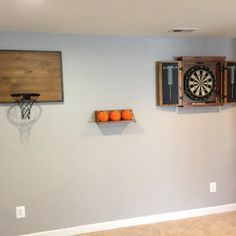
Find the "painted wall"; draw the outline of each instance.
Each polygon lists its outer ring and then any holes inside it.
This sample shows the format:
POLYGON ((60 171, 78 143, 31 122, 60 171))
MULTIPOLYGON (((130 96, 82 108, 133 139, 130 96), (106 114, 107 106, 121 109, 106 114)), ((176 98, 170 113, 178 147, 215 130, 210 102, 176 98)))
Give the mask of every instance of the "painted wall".
POLYGON ((94 223, 202 207, 212 206, 236 202, 236 144, 236 106, 187 109, 156 108, 155 73, 155 61, 166 60, 178 55, 206 55, 227 56, 227 59, 234 59, 236 41, 232 39, 171 38, 94 37, 73 35, 16 33, 1 32, 0 37, 0 49, 61 50, 63 55, 64 90, 65 100, 63 104, 53 104, 41 105, 41 116, 32 128, 29 140, 22 143, 18 128, 9 121, 9 106, 0 106, 0 187, 0 234, 5 236, 56 229, 94 223), (94 122, 93 111, 101 109, 113 109, 132 108, 137 119, 136 123, 97 126, 94 122), (15 220, 15 206, 26 205, 26 219, 15 220), (209 181, 217 181, 217 193, 209 194, 209 181))

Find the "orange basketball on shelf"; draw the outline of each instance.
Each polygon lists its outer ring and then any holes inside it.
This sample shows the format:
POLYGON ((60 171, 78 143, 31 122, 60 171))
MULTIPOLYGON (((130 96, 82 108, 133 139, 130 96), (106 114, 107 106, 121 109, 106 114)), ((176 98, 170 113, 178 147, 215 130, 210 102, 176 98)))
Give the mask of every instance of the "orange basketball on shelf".
POLYGON ((120 111, 112 111, 110 114, 110 120, 115 121, 119 121, 121 119, 121 115, 120 111))
POLYGON ((123 120, 132 120, 133 116, 131 111, 129 110, 126 110, 122 111, 121 115, 123 120))
POLYGON ((107 122, 109 118, 109 116, 108 112, 104 111, 101 111, 97 113, 97 121, 102 122, 107 122))

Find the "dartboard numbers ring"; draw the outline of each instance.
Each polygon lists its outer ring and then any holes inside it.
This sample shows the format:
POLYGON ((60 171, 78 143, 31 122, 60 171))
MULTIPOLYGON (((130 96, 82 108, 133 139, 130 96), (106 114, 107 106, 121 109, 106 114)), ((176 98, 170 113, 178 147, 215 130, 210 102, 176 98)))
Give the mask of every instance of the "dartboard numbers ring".
POLYGON ((192 67, 185 73, 184 80, 184 85, 186 93, 187 96, 191 99, 195 101, 205 101, 211 96, 215 93, 216 87, 216 79, 213 73, 207 66, 203 65, 197 65, 192 67))

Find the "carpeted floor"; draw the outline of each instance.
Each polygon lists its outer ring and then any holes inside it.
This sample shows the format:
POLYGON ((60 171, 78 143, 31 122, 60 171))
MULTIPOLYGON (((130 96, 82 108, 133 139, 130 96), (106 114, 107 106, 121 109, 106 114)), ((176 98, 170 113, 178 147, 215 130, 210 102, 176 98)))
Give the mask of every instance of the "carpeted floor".
POLYGON ((160 223, 146 225, 126 228, 108 231, 99 232, 87 234, 81 234, 77 236, 236 236, 236 212, 230 212, 228 213, 218 214, 201 217, 199 217, 183 220, 172 221, 160 223))

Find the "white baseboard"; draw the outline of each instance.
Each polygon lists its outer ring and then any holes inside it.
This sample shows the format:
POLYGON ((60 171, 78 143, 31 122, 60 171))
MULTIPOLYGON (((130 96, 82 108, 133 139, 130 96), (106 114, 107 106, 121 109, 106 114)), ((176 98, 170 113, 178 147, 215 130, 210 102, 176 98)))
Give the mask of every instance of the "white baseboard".
POLYGON ((18 235, 19 236, 63 236, 68 235, 65 229, 60 229, 56 230, 49 231, 34 233, 30 234, 18 235))
POLYGON ((20 236, 72 236, 81 234, 107 230, 116 229, 126 227, 135 226, 154 223, 183 219, 201 216, 212 214, 221 213, 225 212, 236 211, 236 203, 230 204, 211 207, 203 208, 174 212, 167 213, 154 215, 139 217, 107 222, 85 225, 74 227, 45 232, 22 235, 20 236))

